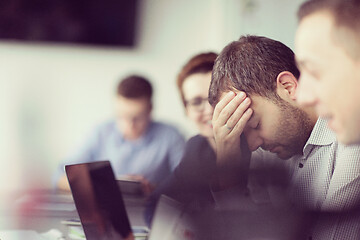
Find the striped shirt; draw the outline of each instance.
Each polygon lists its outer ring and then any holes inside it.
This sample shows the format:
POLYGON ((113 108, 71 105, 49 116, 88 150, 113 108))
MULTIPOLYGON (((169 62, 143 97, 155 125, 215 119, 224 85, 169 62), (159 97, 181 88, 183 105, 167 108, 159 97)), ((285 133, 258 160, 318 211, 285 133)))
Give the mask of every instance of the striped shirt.
POLYGON ((297 205, 303 208, 318 211, 335 214, 322 214, 314 228, 313 233, 310 239, 360 239, 360 214, 355 213, 360 205, 360 146, 344 146, 337 141, 334 133, 328 128, 325 120, 319 118, 303 150, 303 156, 290 159, 293 171, 291 182, 290 196, 293 203, 296 201, 297 205), (348 210, 352 214, 347 214, 348 210))
MULTIPOLYGON (((275 154, 259 149, 252 153, 250 169, 254 170, 261 169, 285 169, 288 178, 288 197, 292 205, 298 208, 318 212, 332 212, 340 214, 334 214, 329 217, 329 214, 320 214, 319 218, 314 225, 307 239, 360 239, 360 214, 345 214, 344 212, 348 210, 352 210, 360 207, 360 146, 344 146, 337 141, 336 136, 327 126, 327 122, 319 117, 312 131, 310 136, 303 149, 303 154, 294 156, 287 160, 281 160, 275 154)), ((263 180, 259 182, 256 178, 252 179, 250 174, 248 186, 252 202, 261 203, 271 202, 271 203, 279 206, 279 201, 282 205, 283 201, 279 199, 279 190, 271 183, 264 184, 263 180)), ((216 202, 222 207, 230 202, 233 204, 236 198, 242 202, 244 198, 240 192, 236 193, 228 191, 224 193, 218 193, 214 194, 216 202)))

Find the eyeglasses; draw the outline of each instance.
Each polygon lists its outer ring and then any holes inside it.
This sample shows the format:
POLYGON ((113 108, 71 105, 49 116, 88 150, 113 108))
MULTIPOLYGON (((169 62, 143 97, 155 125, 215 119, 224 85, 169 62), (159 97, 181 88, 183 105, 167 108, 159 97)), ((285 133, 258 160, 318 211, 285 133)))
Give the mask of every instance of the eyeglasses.
POLYGON ((209 104, 208 99, 209 98, 205 98, 197 97, 196 98, 186 101, 185 102, 185 106, 190 108, 196 111, 200 112, 204 110, 207 103, 208 104, 209 104))

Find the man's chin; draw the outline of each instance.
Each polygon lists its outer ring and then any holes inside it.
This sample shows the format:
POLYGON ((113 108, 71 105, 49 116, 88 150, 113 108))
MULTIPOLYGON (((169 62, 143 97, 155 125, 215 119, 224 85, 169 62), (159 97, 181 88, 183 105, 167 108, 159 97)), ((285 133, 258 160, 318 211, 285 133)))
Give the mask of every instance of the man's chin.
POLYGON ((339 142, 343 144, 348 145, 360 144, 360 134, 358 135, 355 134, 356 131, 354 131, 349 133, 343 132, 336 132, 336 136, 339 142))

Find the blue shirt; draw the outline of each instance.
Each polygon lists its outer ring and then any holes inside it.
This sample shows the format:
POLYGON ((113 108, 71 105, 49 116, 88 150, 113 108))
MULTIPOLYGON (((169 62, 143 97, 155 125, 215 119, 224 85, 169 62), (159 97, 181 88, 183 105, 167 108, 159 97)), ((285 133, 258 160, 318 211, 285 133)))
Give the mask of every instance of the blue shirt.
POLYGON ((81 163, 102 160, 109 160, 116 176, 127 174, 132 174, 141 175, 155 185, 168 176, 175 168, 179 163, 183 155, 185 144, 183 136, 173 127, 169 125, 157 122, 151 122, 145 134, 140 138, 134 141, 130 141, 126 140, 118 129, 115 121, 109 121, 99 126, 87 140, 84 146, 75 154, 60 165, 57 173, 54 178, 56 182, 64 172, 64 167, 66 164, 81 163))

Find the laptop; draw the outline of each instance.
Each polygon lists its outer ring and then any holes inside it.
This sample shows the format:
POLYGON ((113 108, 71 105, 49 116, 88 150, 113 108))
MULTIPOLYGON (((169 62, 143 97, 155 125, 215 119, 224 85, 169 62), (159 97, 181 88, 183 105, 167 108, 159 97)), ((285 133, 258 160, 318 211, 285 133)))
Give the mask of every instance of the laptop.
POLYGON ((98 161, 93 162, 69 165, 65 165, 65 170, 79 217, 87 240, 121 240, 134 239, 134 233, 131 227, 130 222, 125 207, 124 201, 119 187, 115 179, 113 170, 109 161, 98 161))

